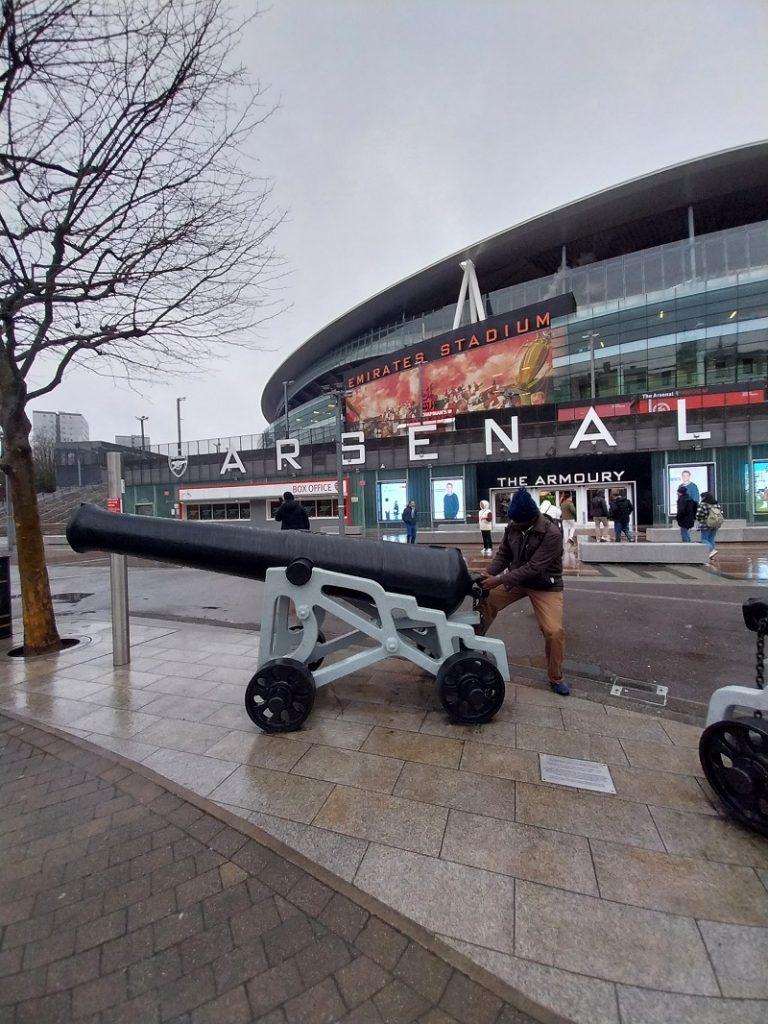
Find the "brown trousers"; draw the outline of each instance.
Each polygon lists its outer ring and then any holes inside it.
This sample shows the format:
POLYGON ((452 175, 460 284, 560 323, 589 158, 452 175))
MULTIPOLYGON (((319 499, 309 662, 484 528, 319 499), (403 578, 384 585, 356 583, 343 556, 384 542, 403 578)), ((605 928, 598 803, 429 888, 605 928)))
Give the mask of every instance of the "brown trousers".
POLYGON ((503 586, 499 586, 487 593, 480 606, 481 624, 485 634, 501 610, 525 597, 529 598, 533 607, 538 626, 545 640, 545 651, 549 680, 554 683, 562 680, 565 640, 565 634, 563 626, 563 591, 539 591, 522 587, 515 587, 509 590, 503 586))

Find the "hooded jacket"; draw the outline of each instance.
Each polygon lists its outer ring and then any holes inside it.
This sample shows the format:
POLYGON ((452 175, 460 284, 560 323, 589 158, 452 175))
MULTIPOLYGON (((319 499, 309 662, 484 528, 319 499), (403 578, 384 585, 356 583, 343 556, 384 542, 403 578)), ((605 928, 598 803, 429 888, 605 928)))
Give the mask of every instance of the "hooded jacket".
POLYGON ((677 501, 677 508, 676 519, 678 526, 684 529, 689 529, 694 526, 696 515, 697 504, 686 491, 678 493, 677 501))
POLYGON ((275 520, 281 523, 281 530, 310 530, 309 518, 305 509, 294 497, 283 501, 275 513, 275 520))
POLYGON ((630 500, 622 496, 620 496, 611 500, 609 513, 611 518, 614 522, 618 522, 625 526, 629 523, 630 517, 634 508, 630 500))
POLYGON ((508 589, 520 586, 534 590, 563 591, 562 572, 562 561, 563 553, 562 536, 559 527, 540 514, 531 527, 524 529, 514 522, 508 525, 498 549, 488 568, 489 575, 495 576, 508 569, 502 578, 504 586, 508 589))

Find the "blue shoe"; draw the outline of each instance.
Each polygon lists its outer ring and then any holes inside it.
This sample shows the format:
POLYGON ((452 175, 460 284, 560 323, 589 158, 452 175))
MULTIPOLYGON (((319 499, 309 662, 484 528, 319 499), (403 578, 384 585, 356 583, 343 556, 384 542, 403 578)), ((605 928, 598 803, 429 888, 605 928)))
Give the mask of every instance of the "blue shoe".
POLYGON ((560 681, 561 682, 550 682, 550 686, 554 693, 559 695, 564 696, 570 695, 570 689, 568 685, 564 682, 560 681))

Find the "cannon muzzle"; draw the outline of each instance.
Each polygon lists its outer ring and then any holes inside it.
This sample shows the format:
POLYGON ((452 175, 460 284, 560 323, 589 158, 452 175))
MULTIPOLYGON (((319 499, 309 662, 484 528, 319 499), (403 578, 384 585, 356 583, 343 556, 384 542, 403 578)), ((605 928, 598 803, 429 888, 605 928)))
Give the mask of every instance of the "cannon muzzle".
POLYGON ((308 559, 317 567, 375 581, 387 591, 414 597, 420 605, 451 614, 472 591, 472 579, 459 549, 366 540, 299 531, 282 531, 111 513, 91 504, 82 504, 71 517, 66 530, 68 543, 77 552, 100 551, 137 556, 255 580, 264 580, 267 569, 287 566, 296 559, 308 559))

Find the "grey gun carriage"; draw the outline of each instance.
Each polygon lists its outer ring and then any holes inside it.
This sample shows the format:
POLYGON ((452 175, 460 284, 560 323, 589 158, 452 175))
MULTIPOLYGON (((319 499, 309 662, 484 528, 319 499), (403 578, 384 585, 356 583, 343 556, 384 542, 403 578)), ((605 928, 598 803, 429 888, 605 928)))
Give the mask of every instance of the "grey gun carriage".
POLYGON ((71 517, 65 534, 75 552, 100 551, 137 556, 265 582, 259 655, 255 673, 245 690, 245 708, 252 721, 267 733, 298 730, 312 710, 316 689, 391 657, 404 659, 435 676, 439 698, 449 718, 456 723, 478 724, 490 721, 502 705, 509 672, 504 641, 475 635, 476 611, 461 612, 466 598, 478 596, 478 579, 470 574, 459 549, 408 545, 295 531, 276 531, 112 513, 85 503, 71 517), (340 635, 326 638, 321 627, 329 614, 349 628, 340 635), (299 625, 290 625, 292 607, 299 625))

